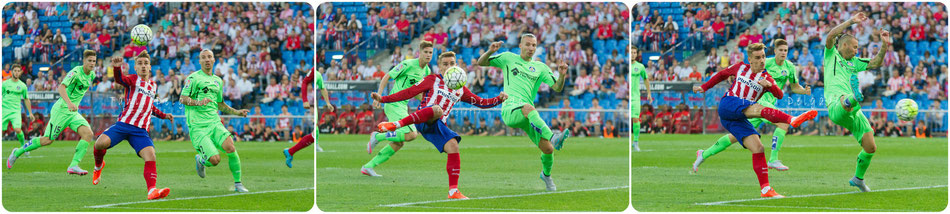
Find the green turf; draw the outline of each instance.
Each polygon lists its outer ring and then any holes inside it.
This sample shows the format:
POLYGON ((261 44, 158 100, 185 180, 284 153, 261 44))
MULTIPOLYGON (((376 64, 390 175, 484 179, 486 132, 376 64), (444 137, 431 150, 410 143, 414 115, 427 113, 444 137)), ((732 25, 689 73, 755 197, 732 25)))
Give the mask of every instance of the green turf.
POLYGON ((430 143, 421 138, 408 143, 387 162, 375 168, 384 177, 368 177, 360 173, 360 167, 373 157, 364 151, 368 135, 323 135, 321 145, 327 152, 318 153, 317 168, 317 207, 324 211, 622 211, 628 207, 629 201, 628 150, 628 139, 570 138, 561 151, 555 152, 552 175, 558 188, 557 193, 546 192, 544 184, 539 178, 541 168, 540 157, 541 152, 525 137, 464 137, 461 146, 461 175, 458 188, 469 198, 480 198, 530 194, 534 195, 459 201, 434 202, 392 207, 382 205, 417 202, 446 200, 448 184, 445 168, 446 155, 438 153, 430 143), (598 188, 613 188, 601 190, 589 190, 598 188))
MULTIPOLYGON (((251 192, 237 195, 229 189, 233 187, 233 180, 227 162, 227 157, 223 155, 220 165, 206 169, 206 179, 196 176, 194 156, 196 152, 190 142, 156 142, 158 179, 157 186, 171 188, 171 194, 164 200, 146 202, 146 189, 143 177, 143 162, 125 141, 108 151, 101 181, 98 185, 91 185, 94 159, 91 145, 80 166, 90 172, 87 176, 67 175, 65 171, 73 155, 76 141, 59 141, 49 146, 45 146, 31 152, 31 156, 21 156, 12 169, 3 168, 2 177, 3 208, 9 211, 28 211, 32 212, 55 211, 306 211, 311 209, 314 203, 313 148, 305 148, 296 154, 293 169, 285 167, 282 149, 294 145, 286 142, 238 142, 236 146, 242 162, 243 182, 251 192), (120 203, 140 202, 93 209, 92 206, 120 203)), ((17 141, 3 141, 3 156, 4 163, 11 150, 19 145, 17 141)))
MULTIPOLYGON (((690 173, 697 149, 706 149, 722 135, 641 135, 640 146, 644 151, 632 153, 632 206, 639 211, 809 211, 905 211, 930 212, 944 210, 947 206, 948 163, 947 156, 947 138, 921 139, 881 137, 876 138, 877 151, 865 177, 867 183, 872 190, 889 190, 869 193, 853 193, 858 189, 848 185, 848 181, 854 174, 856 156, 862 150, 851 136, 787 136, 779 157, 791 170, 783 171, 770 170, 770 184, 777 192, 790 198, 734 202, 717 205, 698 205, 703 203, 760 198, 758 182, 751 168, 751 153, 737 144, 705 161, 696 175, 690 173), (895 189, 915 187, 919 189, 899 190, 895 189)), ((766 149, 767 158, 770 151, 766 149)))

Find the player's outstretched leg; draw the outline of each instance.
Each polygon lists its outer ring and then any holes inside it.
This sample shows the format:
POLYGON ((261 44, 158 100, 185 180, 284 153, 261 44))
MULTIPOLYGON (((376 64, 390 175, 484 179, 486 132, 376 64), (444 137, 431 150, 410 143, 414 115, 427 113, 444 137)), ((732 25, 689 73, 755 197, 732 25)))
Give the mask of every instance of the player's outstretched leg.
POLYGON ((730 133, 719 138, 716 143, 705 150, 698 150, 696 154, 696 159, 693 164, 693 173, 697 173, 700 165, 708 158, 724 150, 730 146, 737 141, 730 133))
POLYGON ((67 174, 74 174, 82 176, 88 174, 88 171, 84 170, 79 167, 79 164, 83 158, 88 149, 89 143, 92 139, 93 134, 89 126, 80 126, 78 130, 81 138, 77 144, 72 161, 67 169, 67 174))
POLYGON ((789 124, 780 123, 776 124, 776 128, 773 134, 772 140, 771 155, 769 159, 768 166, 771 169, 775 169, 779 171, 785 171, 790 169, 782 163, 778 158, 778 154, 781 149, 783 143, 786 135, 789 124))
POLYGON ((867 132, 862 135, 861 143, 863 148, 862 151, 858 154, 855 175, 849 182, 850 185, 859 188, 860 191, 865 192, 869 192, 870 188, 865 184, 864 180, 864 176, 876 151, 876 145, 873 136, 873 132, 867 132))
POLYGON ((148 146, 143 148, 138 152, 140 157, 144 160, 143 176, 145 180, 147 189, 147 200, 154 200, 164 198, 170 193, 170 188, 162 188, 160 189, 156 188, 157 174, 155 151, 153 146, 148 146))
POLYGON ((381 175, 375 173, 373 168, 387 161, 403 146, 404 142, 411 141, 415 139, 418 133, 409 128, 411 126, 407 126, 398 129, 394 132, 378 133, 374 132, 373 136, 371 136, 371 140, 368 144, 368 151, 372 151, 371 149, 383 139, 387 140, 392 142, 378 152, 376 156, 361 167, 361 173, 368 176, 377 177, 381 175))
POLYGON ((772 108, 763 106, 759 104, 754 104, 743 110, 743 114, 747 117, 750 118, 763 118, 775 124, 784 123, 789 124, 793 127, 798 127, 805 122, 814 119, 817 115, 817 110, 812 110, 808 111, 800 115, 793 117, 782 111, 772 108))
POLYGON ((307 135, 300 139, 293 147, 286 149, 282 150, 285 157, 285 162, 288 167, 288 168, 292 168, 292 164, 293 156, 296 152, 310 145, 314 142, 314 138, 312 133, 311 135, 307 135))
POLYGON ((425 122, 431 121, 435 118, 440 118, 443 113, 441 106, 431 106, 416 111, 412 113, 400 120, 395 122, 385 122, 379 123, 377 127, 379 132, 389 132, 394 131, 402 127, 425 122))
MULTIPOLYGON (((8 169, 12 168, 17 158, 24 154, 28 152, 36 149, 42 146, 51 144, 53 142, 47 137, 42 137, 38 138, 34 138, 22 148, 15 148, 8 157, 6 164, 8 169)), ((51 127, 46 127, 49 128, 51 127)))

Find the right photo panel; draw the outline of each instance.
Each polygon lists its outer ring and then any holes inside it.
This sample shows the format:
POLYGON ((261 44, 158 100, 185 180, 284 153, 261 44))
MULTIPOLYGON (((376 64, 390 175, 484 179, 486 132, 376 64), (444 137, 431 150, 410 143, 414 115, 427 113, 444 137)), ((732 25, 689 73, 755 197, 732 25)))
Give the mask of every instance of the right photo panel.
POLYGON ((834 3, 830 2, 647 2, 635 4, 631 10, 630 65, 632 146, 631 153, 631 203, 640 212, 699 211, 727 212, 742 211, 773 212, 848 211, 853 212, 932 212, 944 210, 948 204, 947 73, 948 21, 946 5, 935 2, 834 3))

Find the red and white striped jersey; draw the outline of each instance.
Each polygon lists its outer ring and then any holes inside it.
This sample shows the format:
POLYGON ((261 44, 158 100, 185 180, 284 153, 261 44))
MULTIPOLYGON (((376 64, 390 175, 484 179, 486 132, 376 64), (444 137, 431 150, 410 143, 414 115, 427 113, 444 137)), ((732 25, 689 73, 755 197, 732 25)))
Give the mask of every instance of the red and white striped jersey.
POLYGON ((741 62, 736 64, 735 64, 724 70, 718 72, 708 81, 701 86, 704 91, 705 91, 713 87, 720 82, 726 80, 731 76, 735 76, 735 80, 730 88, 724 96, 732 96, 755 102, 764 94, 765 90, 772 93, 777 98, 781 100, 783 96, 782 91, 777 85, 769 73, 764 69, 760 72, 753 72, 750 65, 741 62), (770 88, 765 88, 757 82, 763 79, 765 79, 773 84, 770 88))
POLYGON ((498 97, 488 99, 482 98, 471 92, 465 87, 455 90, 448 88, 443 81, 441 74, 430 74, 420 82, 408 88, 391 95, 382 97, 382 102, 387 103, 400 101, 410 99, 423 92, 424 98, 417 109, 422 109, 431 106, 440 106, 443 110, 443 114, 440 119, 445 123, 455 103, 460 101, 468 103, 480 108, 490 108, 501 104, 502 100, 498 97))
POLYGON ((151 116, 154 115, 160 118, 164 118, 165 114, 156 108, 153 104, 153 99, 156 93, 157 86, 155 82, 148 79, 140 79, 138 75, 132 74, 128 75, 124 75, 120 67, 114 67, 115 74, 114 75, 115 81, 125 87, 125 95, 124 97, 125 105, 118 121, 144 129, 150 125, 151 116))

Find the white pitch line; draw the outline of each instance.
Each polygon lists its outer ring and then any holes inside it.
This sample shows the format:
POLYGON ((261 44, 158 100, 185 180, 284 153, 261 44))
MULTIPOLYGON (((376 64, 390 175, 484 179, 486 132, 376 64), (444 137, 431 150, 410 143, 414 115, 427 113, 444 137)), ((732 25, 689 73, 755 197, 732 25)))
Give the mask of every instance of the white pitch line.
MULTIPOLYGON (((724 201, 711 202, 701 203, 695 203, 695 205, 721 205, 729 203, 743 202, 754 201, 769 200, 773 200, 784 199, 782 198, 754 198, 752 199, 744 199, 724 201)), ((829 193, 817 194, 799 195, 795 195, 784 197, 785 198, 797 198, 814 197, 827 196, 844 195, 849 194, 862 193, 859 191, 855 191, 853 192, 847 192, 829 193)), ((947 185, 937 185, 933 186, 915 187, 899 188, 889 189, 873 190, 870 192, 898 191, 903 190, 929 189, 934 188, 947 187, 947 185)))
POLYGON ((531 196, 553 194, 566 193, 577 192, 592 191, 607 190, 616 189, 629 188, 629 186, 618 186, 616 187, 609 187, 588 189, 574 190, 565 191, 545 192, 511 195, 490 196, 484 197, 476 197, 463 200, 454 199, 450 199, 427 201, 413 202, 396 204, 378 205, 384 207, 400 207, 412 205, 434 203, 445 202, 474 200, 491 199, 503 198, 518 197, 531 196))
POLYGON ((784 208, 807 209, 821 209, 834 210, 857 211, 863 211, 886 212, 921 212, 914 210, 908 210, 886 209, 881 209, 859 208, 853 208, 831 207, 819 207, 797 206, 784 206, 762 205, 756 205, 734 204, 720 204, 720 206, 729 206, 752 207, 757 207, 780 208, 784 208))
POLYGON ((116 206, 133 204, 137 204, 148 203, 169 201, 184 200, 198 199, 213 198, 225 197, 234 196, 244 195, 259 194, 267 193, 282 192, 297 191, 314 189, 314 187, 309 187, 307 188, 290 189, 280 190, 273 190, 256 192, 242 193, 236 193, 221 195, 203 196, 199 196, 178 198, 168 199, 152 200, 142 201, 128 202, 109 204, 90 206, 85 206, 85 208, 106 208, 116 206))
POLYGON ((107 208, 120 209, 134 209, 155 210, 163 210, 171 212, 172 211, 186 210, 187 211, 204 211, 225 212, 247 212, 256 211, 254 210, 248 210, 226 209, 212 209, 190 208, 163 208, 143 207, 109 207, 107 208))
POLYGON ((476 210, 480 210, 501 211, 524 212, 560 212, 562 211, 545 210, 523 209, 517 209, 495 208, 491 208, 469 207, 439 207, 425 206, 411 205, 409 206, 404 206, 402 207, 413 208, 420 208, 443 209, 455 209, 476 210))

